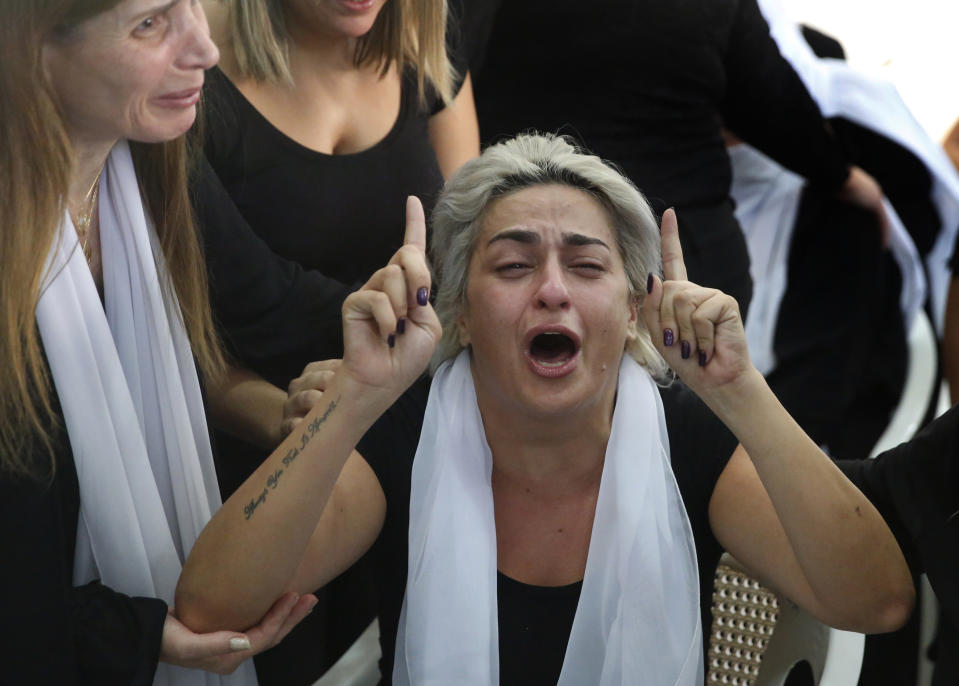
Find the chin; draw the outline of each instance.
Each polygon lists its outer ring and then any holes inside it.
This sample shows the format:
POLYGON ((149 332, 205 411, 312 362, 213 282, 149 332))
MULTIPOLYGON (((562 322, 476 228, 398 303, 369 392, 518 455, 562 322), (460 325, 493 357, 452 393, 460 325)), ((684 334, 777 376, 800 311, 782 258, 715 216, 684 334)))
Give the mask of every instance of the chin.
POLYGON ((176 118, 170 118, 139 130, 128 136, 128 139, 146 143, 162 143, 172 141, 186 134, 192 126, 196 117, 196 108, 194 107, 191 112, 182 114, 176 118))

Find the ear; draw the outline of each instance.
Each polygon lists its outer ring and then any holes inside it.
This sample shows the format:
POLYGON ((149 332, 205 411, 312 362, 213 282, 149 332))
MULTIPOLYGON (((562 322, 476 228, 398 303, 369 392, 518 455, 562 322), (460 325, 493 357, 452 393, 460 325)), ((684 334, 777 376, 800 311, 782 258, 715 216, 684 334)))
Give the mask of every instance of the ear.
POLYGON ((640 308, 640 303, 638 298, 630 298, 628 305, 628 311, 629 313, 627 325, 627 342, 632 342, 639 336, 637 328, 640 308))
POLYGON ((462 316, 457 319, 456 323, 458 335, 458 339, 461 346, 468 347, 471 341, 468 327, 464 316, 462 316))

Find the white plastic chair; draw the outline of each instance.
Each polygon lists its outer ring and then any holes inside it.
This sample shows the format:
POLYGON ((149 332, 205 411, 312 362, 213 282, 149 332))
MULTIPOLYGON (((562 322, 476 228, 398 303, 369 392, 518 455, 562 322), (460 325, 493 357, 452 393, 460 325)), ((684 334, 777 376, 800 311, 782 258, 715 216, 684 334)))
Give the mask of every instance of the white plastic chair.
POLYGON ((707 660, 707 685, 726 684, 733 686, 781 686, 793 667, 803 660, 810 664, 815 682, 821 686, 855 686, 858 680, 864 649, 864 635, 833 629, 823 624, 751 577, 735 559, 726 553, 717 569, 713 600, 713 623, 707 660))
POLYGON ((908 358, 906 378, 902 394, 889 423, 872 450, 872 457, 913 437, 918 430, 931 400, 936 382, 938 347, 936 336, 925 312, 920 309, 915 316, 907 336, 908 358))
POLYGON ((379 631, 378 620, 374 620, 347 651, 340 658, 313 686, 375 686, 379 683, 380 677, 378 662, 381 655, 379 640, 379 631))

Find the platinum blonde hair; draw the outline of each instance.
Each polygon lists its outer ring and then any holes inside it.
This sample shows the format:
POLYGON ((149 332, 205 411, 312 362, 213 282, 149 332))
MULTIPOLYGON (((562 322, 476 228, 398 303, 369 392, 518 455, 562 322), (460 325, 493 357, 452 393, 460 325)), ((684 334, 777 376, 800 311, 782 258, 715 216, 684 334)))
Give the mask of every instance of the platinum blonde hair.
MULTIPOLYGON (((656 217, 642 193, 612 165, 578 147, 566 138, 549 134, 530 133, 490 146, 478 157, 465 164, 447 183, 432 214, 431 257, 438 283, 436 311, 443 327, 443 334, 433 357, 432 370, 461 351, 457 322, 468 306, 466 298, 470 263, 488 209, 496 199, 532 186, 559 184, 582 190, 598 200, 609 215, 626 273, 630 297, 640 304, 646 293, 645 284, 650 273, 662 274, 660 233, 656 217)), ((641 316, 637 321, 635 336, 627 340, 626 351, 660 383, 667 383, 672 379, 669 367, 652 343, 641 316)))

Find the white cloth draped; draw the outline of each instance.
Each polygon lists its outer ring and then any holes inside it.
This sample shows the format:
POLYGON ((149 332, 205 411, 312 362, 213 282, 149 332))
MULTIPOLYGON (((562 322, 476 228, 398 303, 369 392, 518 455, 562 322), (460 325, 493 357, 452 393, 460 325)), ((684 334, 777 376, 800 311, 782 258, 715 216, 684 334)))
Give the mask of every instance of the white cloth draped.
POLYGON ((782 54, 793 66, 826 117, 841 116, 881 134, 905 147, 923 161, 930 173, 933 181, 932 197, 940 216, 942 228, 932 249, 925 259, 930 297, 937 329, 942 333, 946 297, 951 274, 948 264, 959 227, 959 176, 941 146, 928 135, 906 106, 894 85, 885 79, 852 67, 844 61, 818 58, 803 38, 797 23, 791 19, 780 0, 759 0, 759 4, 782 54))
MULTIPOLYGON (((596 684, 604 686, 640 683, 698 686, 703 682, 702 638, 696 553, 689 522, 669 461, 669 445, 659 392, 647 372, 626 355, 620 366, 617 398, 595 514, 584 580, 559 682, 561 686, 596 684)), ((407 588, 397 638, 393 683, 399 685, 497 684, 499 680, 496 537, 491 484, 492 457, 486 438, 471 376, 469 352, 440 367, 433 381, 412 474, 407 588)))
MULTIPOLYGON (((182 563, 202 529, 220 503, 198 379, 188 338, 153 226, 144 209, 128 145, 121 141, 112 150, 101 178, 100 227, 105 306, 101 302, 71 220, 67 214, 48 258, 47 277, 35 314, 64 417, 79 480, 80 512, 73 582, 81 584, 97 578, 111 588, 130 595, 161 598, 171 605, 182 563)), ((160 663, 153 684, 176 686, 256 685, 252 661, 247 661, 230 678, 160 663)))
MULTIPOLYGON (((730 195, 736 202, 735 213, 744 233, 750 257, 750 270, 753 281, 753 295, 745 326, 747 340, 754 365, 763 375, 771 372, 776 366, 773 341, 780 305, 788 283, 788 261, 799 202, 806 181, 746 144, 738 144, 728 149, 733 172, 730 195)), ((884 199, 884 207, 892 225, 890 248, 902 275, 900 306, 907 331, 926 298, 926 286, 920 259, 912 240, 890 203, 884 199)))

